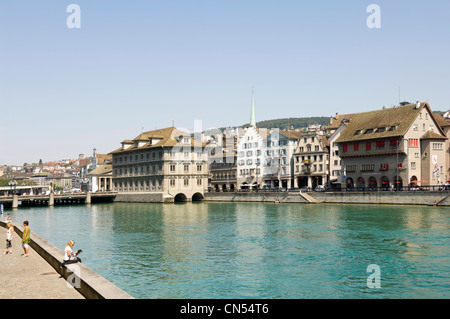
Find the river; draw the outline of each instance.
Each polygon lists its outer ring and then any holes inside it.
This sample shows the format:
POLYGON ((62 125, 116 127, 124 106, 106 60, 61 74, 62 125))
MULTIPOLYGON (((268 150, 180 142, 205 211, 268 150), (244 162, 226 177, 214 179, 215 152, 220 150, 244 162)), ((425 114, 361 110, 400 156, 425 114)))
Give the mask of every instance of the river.
POLYGON ((200 298, 219 299, 274 298, 278 299, 319 298, 450 298, 450 209, 443 207, 392 205, 298 204, 245 203, 224 203, 203 202, 199 203, 171 204, 116 203, 66 206, 22 208, 10 211, 14 222, 19 224, 28 219, 32 231, 62 249, 71 238, 76 242, 74 249, 84 249, 80 257, 84 264, 136 298, 200 298), (377 278, 379 286, 372 287, 377 278))

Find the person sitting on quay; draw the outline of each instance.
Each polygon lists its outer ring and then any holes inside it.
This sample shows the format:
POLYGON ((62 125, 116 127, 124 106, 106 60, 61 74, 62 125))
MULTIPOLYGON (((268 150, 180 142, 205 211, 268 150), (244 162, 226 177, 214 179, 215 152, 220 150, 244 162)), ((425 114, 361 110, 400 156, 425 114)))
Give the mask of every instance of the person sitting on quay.
POLYGON ((76 251, 78 252, 73 252, 73 247, 76 241, 70 240, 67 244, 65 248, 64 257, 63 261, 60 265, 60 267, 61 269, 64 265, 69 264, 80 262, 81 264, 81 260, 77 255, 83 251, 81 250, 76 251))

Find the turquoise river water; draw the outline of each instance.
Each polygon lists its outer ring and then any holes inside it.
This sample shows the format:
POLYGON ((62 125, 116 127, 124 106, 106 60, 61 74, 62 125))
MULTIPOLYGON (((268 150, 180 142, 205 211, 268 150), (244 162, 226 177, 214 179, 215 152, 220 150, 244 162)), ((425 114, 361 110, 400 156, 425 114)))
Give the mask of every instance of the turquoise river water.
POLYGON ((62 249, 71 238, 76 241, 75 249, 83 249, 81 256, 84 264, 136 298, 262 299, 335 298, 450 298, 450 209, 441 207, 371 205, 236 203, 203 202, 182 204, 153 204, 123 203, 24 208, 11 211, 13 221, 18 224, 28 219, 32 231, 62 249), (381 287, 369 288, 368 276, 373 284, 377 275, 381 287), (378 265, 380 273, 368 271, 368 265, 378 265))

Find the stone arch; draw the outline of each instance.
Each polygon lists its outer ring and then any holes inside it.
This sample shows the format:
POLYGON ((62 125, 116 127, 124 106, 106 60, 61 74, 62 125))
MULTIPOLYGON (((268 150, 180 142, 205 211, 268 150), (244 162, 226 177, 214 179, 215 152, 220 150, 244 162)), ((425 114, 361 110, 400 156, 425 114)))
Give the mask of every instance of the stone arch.
POLYGON ((354 189, 354 182, 352 178, 350 176, 346 181, 347 189, 354 189))
POLYGON ((378 186, 376 178, 374 176, 370 176, 368 180, 368 184, 369 188, 376 188, 378 186))
POLYGON ((192 201, 201 201, 205 198, 204 197, 202 194, 197 192, 198 193, 193 194, 192 199, 192 201))
POLYGON ((382 176, 381 179, 381 184, 382 190, 389 190, 389 178, 386 176, 382 176))
POLYGON ((185 194, 181 193, 179 193, 174 197, 174 201, 175 203, 180 202, 187 202, 187 198, 185 194))
POLYGON ((360 189, 364 189, 365 187, 365 180, 364 178, 360 176, 359 178, 358 176, 357 183, 357 188, 360 189))

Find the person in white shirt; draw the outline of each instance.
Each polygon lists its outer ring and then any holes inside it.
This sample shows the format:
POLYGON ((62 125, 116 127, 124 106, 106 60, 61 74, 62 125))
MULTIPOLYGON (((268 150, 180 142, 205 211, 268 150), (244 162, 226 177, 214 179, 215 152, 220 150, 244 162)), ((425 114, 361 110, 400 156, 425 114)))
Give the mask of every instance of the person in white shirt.
POLYGON ((63 261, 60 265, 60 267, 61 269, 64 265, 69 264, 80 262, 81 262, 81 260, 78 256, 77 258, 77 252, 73 252, 73 247, 75 243, 73 240, 70 240, 67 244, 64 251, 64 257, 63 261))
POLYGON ((14 229, 11 223, 8 223, 7 226, 8 229, 6 235, 6 248, 3 254, 5 255, 9 253, 10 254, 12 254, 12 246, 11 242, 14 231, 14 229))

